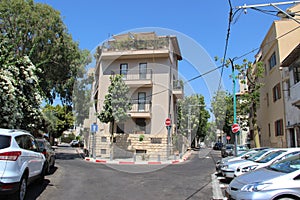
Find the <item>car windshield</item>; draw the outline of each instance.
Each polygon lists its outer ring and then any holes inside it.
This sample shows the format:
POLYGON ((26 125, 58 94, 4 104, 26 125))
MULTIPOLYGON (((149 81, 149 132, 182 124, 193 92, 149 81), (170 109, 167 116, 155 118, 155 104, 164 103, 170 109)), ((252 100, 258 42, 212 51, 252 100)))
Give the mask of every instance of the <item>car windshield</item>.
POLYGON ((44 142, 39 140, 37 142, 39 146, 39 147, 43 149, 44 147, 44 142))
POLYGON ((0 138, 0 149, 2 149, 6 148, 10 146, 11 138, 12 137, 8 136, 1 135, 0 138))
POLYGON ((237 150, 241 151, 245 151, 249 149, 247 146, 241 145, 242 146, 237 146, 237 150))
POLYGON ((273 152, 272 153, 265 156, 259 160, 255 162, 262 163, 266 163, 272 160, 278 156, 284 153, 285 152, 287 151, 279 150, 281 151, 277 151, 273 152))
POLYGON ((276 171, 285 173, 289 173, 293 172, 297 170, 300 170, 300 156, 298 153, 298 155, 290 157, 277 163, 270 165, 267 169, 276 171))
POLYGON ((248 158, 250 159, 247 160, 255 161, 256 160, 264 154, 270 150, 261 150, 263 151, 259 151, 259 152, 255 154, 248 158))
POLYGON ((226 145, 226 149, 233 149, 233 145, 226 145))

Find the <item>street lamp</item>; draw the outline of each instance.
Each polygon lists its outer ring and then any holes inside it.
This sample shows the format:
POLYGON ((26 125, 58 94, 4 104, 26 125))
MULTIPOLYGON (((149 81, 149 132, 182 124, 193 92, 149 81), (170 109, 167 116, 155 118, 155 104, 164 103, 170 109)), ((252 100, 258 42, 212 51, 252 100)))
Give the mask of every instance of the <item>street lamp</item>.
POLYGON ((190 120, 191 116, 191 107, 196 106, 201 107, 199 108, 207 106, 205 105, 200 105, 202 104, 198 105, 196 104, 194 105, 187 105, 189 106, 188 111, 188 139, 190 147, 191 147, 192 142, 191 129, 191 118, 190 120))

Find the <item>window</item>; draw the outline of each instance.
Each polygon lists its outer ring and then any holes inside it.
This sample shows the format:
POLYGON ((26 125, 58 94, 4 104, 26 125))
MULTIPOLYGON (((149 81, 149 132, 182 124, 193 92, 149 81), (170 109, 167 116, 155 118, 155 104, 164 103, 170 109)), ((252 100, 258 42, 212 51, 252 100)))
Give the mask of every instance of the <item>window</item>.
POLYGON ((280 136, 283 135, 283 120, 281 119, 276 121, 275 122, 275 134, 276 136, 280 136))
POLYGON ((124 131, 124 125, 122 122, 121 124, 117 124, 117 133, 122 133, 123 135, 124 131))
POLYGON ((144 92, 139 92, 138 95, 138 111, 145 111, 146 96, 146 93, 144 92))
POLYGON ((281 98, 281 96, 280 83, 278 83, 273 89, 273 100, 274 102, 281 98))
POLYGON ((33 137, 26 135, 20 135, 22 136, 18 136, 15 138, 17 143, 20 148, 33 151, 37 151, 38 149, 37 145, 38 146, 33 137))
POLYGON ((123 75, 123 79, 126 79, 127 78, 128 68, 128 64, 126 63, 124 63, 120 65, 120 75, 123 75))
POLYGON ((269 60, 268 59, 269 67, 271 70, 276 64, 276 56, 275 51, 271 56, 269 60))
POLYGON ((147 63, 140 63, 139 66, 139 79, 146 79, 147 77, 147 63))
POLYGON ((139 131, 144 131, 145 133, 146 129, 146 120, 143 118, 137 118, 135 122, 138 127, 139 127, 139 131))
POLYGON ((298 83, 299 81, 300 83, 300 65, 296 66, 293 68, 294 81, 294 84, 298 83))
POLYGON ((268 108, 269 104, 269 95, 270 94, 266 93, 267 106, 268 108))
POLYGON ((271 127, 269 123, 268 126, 269 137, 271 137, 271 127))

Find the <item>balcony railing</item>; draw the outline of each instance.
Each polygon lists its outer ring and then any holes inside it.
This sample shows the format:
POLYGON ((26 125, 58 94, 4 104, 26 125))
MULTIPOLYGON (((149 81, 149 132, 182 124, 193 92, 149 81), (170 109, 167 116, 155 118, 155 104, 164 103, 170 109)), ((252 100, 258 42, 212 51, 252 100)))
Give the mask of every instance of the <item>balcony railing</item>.
POLYGON ((113 71, 111 73, 112 75, 117 74, 122 74, 123 76, 123 80, 131 81, 135 80, 139 81, 144 80, 151 80, 152 82, 152 70, 150 69, 146 69, 148 70, 129 70, 113 71))
POLYGON ((181 99, 182 97, 183 99, 184 91, 183 93, 184 89, 184 85, 182 80, 174 80, 173 83, 173 93, 176 97, 181 99))
POLYGON ((169 45, 169 38, 156 38, 158 39, 150 40, 133 40, 135 39, 129 40, 119 41, 115 40, 109 41, 102 46, 102 49, 105 51, 116 51, 135 50, 150 50, 163 49, 167 49, 169 45))
POLYGON ((151 111, 151 105, 152 105, 150 100, 132 100, 131 102, 132 108, 130 112, 133 113, 133 112, 136 113, 150 113, 151 111))

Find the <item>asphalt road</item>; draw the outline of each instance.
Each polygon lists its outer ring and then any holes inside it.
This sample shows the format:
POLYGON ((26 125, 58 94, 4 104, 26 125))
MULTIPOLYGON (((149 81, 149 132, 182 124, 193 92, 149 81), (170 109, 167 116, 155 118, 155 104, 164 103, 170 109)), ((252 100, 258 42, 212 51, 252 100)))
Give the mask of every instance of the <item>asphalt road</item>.
POLYGON ((85 161, 76 152, 74 148, 68 147, 59 147, 56 151, 57 155, 56 166, 51 175, 47 175, 43 185, 34 184, 30 186, 28 191, 27 200, 63 200, 67 199, 78 200, 99 200, 141 200, 139 199, 147 200, 166 200, 170 199, 174 200, 201 199, 205 200, 212 199, 212 180, 211 176, 215 171, 215 162, 220 156, 219 152, 212 151, 206 155, 201 154, 204 150, 202 149, 198 152, 193 152, 189 160, 182 163, 170 165, 107 165, 85 161))

